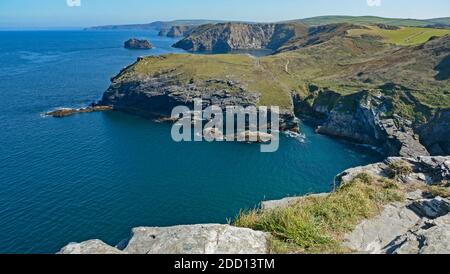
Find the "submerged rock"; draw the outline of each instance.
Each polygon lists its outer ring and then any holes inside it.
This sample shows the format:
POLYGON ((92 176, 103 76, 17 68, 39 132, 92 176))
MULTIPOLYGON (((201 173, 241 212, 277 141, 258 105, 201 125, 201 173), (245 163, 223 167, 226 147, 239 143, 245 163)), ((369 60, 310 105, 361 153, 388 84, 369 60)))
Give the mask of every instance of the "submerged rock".
POLYGON ((44 115, 51 116, 57 118, 61 118, 69 116, 80 113, 84 113, 99 112, 113 110, 113 106, 99 105, 94 105, 84 108, 75 109, 73 108, 63 108, 48 112, 44 115))

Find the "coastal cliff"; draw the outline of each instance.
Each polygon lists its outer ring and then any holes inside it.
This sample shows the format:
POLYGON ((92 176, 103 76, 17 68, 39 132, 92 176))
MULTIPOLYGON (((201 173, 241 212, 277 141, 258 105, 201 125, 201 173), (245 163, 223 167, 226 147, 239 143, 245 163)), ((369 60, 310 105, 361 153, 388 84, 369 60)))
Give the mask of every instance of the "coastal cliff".
POLYGON ((198 26, 194 25, 181 25, 179 26, 173 26, 168 29, 164 29, 160 30, 159 34, 157 35, 161 36, 165 36, 173 38, 180 37, 184 37, 192 33, 198 26))
POLYGON ((254 58, 249 56, 240 56, 224 55, 220 56, 180 55, 163 55, 165 56, 140 58, 136 63, 122 71, 119 75, 112 79, 112 84, 98 104, 112 107, 116 110, 122 111, 146 117, 166 119, 170 118, 172 109, 177 106, 186 106, 193 109, 195 99, 202 99, 203 108, 213 105, 218 106, 224 109, 228 106, 239 106, 244 107, 266 105, 264 102, 271 100, 275 105, 281 107, 280 113, 281 129, 298 131, 298 125, 293 110, 292 100, 289 94, 280 95, 275 101, 262 88, 275 88, 260 86, 264 83, 254 83, 250 84, 241 78, 238 70, 228 72, 221 69, 217 71, 213 70, 215 66, 219 66, 225 62, 240 62, 255 67, 254 76, 264 77, 254 58), (209 67, 203 67, 205 61, 209 62, 209 67), (209 75, 199 76, 204 71, 209 75), (176 67, 171 66, 178 63, 176 67))
POLYGON ((232 23, 222 23, 220 24, 213 24, 200 26, 193 31, 185 38, 174 45, 174 47, 184 49, 190 51, 202 51, 225 52, 232 50, 243 49, 249 49, 253 50, 264 49, 270 49, 275 50, 292 38, 303 33, 307 33, 308 26, 298 23, 268 24, 232 23))
POLYGON ((340 186, 334 193, 287 198, 279 201, 264 201, 259 210, 241 214, 235 222, 236 226, 211 224, 154 228, 141 227, 133 229, 131 236, 114 247, 99 240, 92 240, 80 243, 72 243, 61 249, 60 254, 259 254, 279 252, 284 253, 336 253, 433 254, 450 253, 450 199, 450 190, 448 184, 450 177, 450 157, 421 157, 417 158, 390 158, 383 162, 347 170, 336 177, 336 185, 340 186), (329 224, 331 230, 320 231, 329 224), (289 227, 302 222, 303 226, 289 227), (327 206, 333 206, 332 211, 328 212, 327 206), (338 217, 332 214, 346 214, 338 217))
POLYGON ((423 44, 416 46, 400 47, 384 43, 373 37, 350 37, 345 34, 350 24, 322 26, 311 37, 321 38, 317 40, 291 39, 277 54, 260 58, 247 55, 165 55, 157 57, 143 57, 112 79, 112 83, 99 104, 112 107, 117 110, 150 117, 168 117, 173 107, 180 105, 192 106, 195 99, 203 98, 205 105, 218 105, 222 107, 231 105, 252 106, 279 106, 282 111, 282 129, 298 131, 296 116, 306 121, 312 121, 317 127, 318 133, 346 139, 355 142, 376 147, 383 155, 412 157, 431 155, 447 155, 449 150, 448 119, 450 100, 448 93, 449 80, 443 77, 448 69, 447 57, 450 52, 450 36, 434 38, 423 44))

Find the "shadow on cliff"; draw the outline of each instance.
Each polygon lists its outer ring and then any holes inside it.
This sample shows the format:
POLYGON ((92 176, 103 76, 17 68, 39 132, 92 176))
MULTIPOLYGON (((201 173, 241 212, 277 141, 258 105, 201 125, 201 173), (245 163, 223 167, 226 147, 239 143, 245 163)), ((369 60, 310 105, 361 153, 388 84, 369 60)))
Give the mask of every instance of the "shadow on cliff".
POLYGON ((440 80, 441 81, 450 79, 450 55, 445 58, 436 66, 435 70, 436 70, 439 72, 435 77, 436 80, 440 80))

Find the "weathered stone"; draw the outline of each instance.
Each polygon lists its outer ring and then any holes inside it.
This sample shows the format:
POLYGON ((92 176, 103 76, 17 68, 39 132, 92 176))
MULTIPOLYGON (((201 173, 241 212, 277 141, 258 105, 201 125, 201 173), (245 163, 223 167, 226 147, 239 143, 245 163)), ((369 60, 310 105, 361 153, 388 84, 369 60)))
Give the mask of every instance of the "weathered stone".
POLYGON ((403 204, 393 204, 385 207, 385 208, 381 214, 373 219, 366 220, 357 226, 355 230, 346 236, 344 242, 344 246, 353 250, 360 252, 365 252, 377 254, 382 252, 383 249, 400 235, 406 234, 411 228, 416 226, 421 220, 421 218, 403 204))
POLYGON ((426 220, 416 227, 409 231, 405 234, 400 236, 386 247, 383 253, 392 254, 450 254, 450 214, 448 214, 433 221, 426 220))
POLYGON ((133 234, 128 244, 124 250, 125 252, 135 254, 260 254, 267 253, 267 234, 243 228, 238 228, 226 225, 213 225, 204 225, 178 226, 166 228, 146 228, 142 227, 133 229, 133 234))
POLYGON ((244 228, 239 228, 227 225, 211 224, 203 225, 192 225, 168 227, 163 228, 157 227, 141 227, 133 229, 131 239, 121 242, 116 248, 108 245, 98 240, 93 240, 81 243, 72 243, 62 249, 59 253, 64 254, 264 254, 268 252, 267 245, 268 234, 244 228))
POLYGON ((450 211, 450 200, 438 197, 430 200, 423 199, 415 201, 410 205, 408 207, 421 217, 425 217, 431 219, 435 219, 442 216, 447 215, 450 211))
POLYGON ((59 251, 59 254, 115 254, 124 254, 124 252, 123 252, 118 249, 108 245, 103 242, 99 240, 91 240, 81 243, 72 243, 66 246, 59 251))

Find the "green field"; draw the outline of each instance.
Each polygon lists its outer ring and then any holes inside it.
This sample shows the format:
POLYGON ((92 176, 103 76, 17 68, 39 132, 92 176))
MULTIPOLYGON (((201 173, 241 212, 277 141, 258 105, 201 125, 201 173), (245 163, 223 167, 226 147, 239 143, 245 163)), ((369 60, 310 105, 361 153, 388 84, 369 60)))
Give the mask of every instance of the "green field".
POLYGON ((366 29, 358 29, 350 30, 349 33, 350 36, 355 36, 368 35, 380 37, 382 38, 384 42, 405 46, 411 45, 415 45, 424 43, 432 37, 436 36, 441 37, 441 36, 450 35, 450 29, 436 29, 432 28, 410 27, 403 27, 397 30, 391 30, 381 29, 375 26, 371 26, 366 29))
POLYGON ((347 23, 367 25, 383 24, 397 26, 401 26, 422 27, 429 26, 435 24, 450 24, 450 18, 440 18, 424 20, 414 19, 407 19, 387 18, 371 16, 318 16, 320 17, 315 17, 298 20, 303 23, 311 25, 321 25, 341 23, 347 23))

